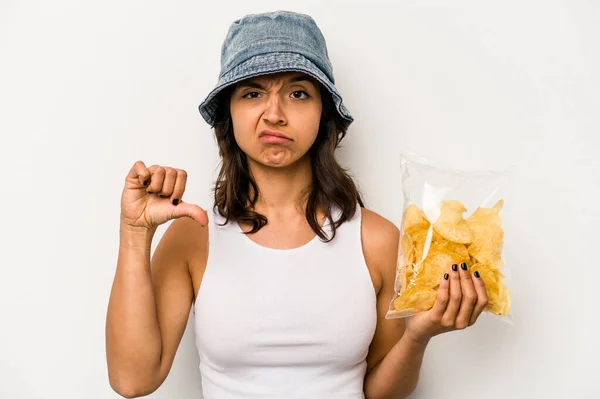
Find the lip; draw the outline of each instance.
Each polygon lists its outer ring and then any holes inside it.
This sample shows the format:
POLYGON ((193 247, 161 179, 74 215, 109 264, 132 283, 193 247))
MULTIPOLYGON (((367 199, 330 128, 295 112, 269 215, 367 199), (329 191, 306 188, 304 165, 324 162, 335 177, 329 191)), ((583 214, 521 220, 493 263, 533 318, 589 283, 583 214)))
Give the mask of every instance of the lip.
POLYGON ((292 141, 292 139, 280 132, 272 130, 263 130, 259 135, 259 139, 264 142, 267 143, 284 143, 292 141))

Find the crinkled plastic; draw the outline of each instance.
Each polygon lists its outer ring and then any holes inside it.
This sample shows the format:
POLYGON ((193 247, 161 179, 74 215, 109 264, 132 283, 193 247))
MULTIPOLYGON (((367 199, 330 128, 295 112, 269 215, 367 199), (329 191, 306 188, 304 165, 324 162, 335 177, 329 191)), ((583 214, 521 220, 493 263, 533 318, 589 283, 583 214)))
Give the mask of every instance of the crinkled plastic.
POLYGON ((504 228, 502 224, 505 189, 511 175, 511 171, 485 171, 467 172, 444 167, 410 153, 403 153, 401 162, 402 174, 402 190, 404 198, 403 212, 395 285, 395 293, 386 315, 387 319, 408 317, 415 313, 431 309, 436 301, 441 279, 452 264, 467 263, 471 275, 477 270, 486 287, 488 303, 483 313, 494 315, 513 325, 511 308, 510 279, 510 269, 504 260, 504 228))

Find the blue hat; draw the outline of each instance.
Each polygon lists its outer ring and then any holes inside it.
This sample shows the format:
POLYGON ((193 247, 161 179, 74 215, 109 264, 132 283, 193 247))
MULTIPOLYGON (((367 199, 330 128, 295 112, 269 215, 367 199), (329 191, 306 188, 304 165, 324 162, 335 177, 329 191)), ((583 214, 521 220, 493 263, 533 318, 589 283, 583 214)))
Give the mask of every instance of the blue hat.
POLYGON ((223 43, 221 51, 221 69, 216 86, 199 106, 200 113, 207 123, 213 127, 217 105, 217 95, 225 87, 250 77, 272 73, 291 71, 303 72, 315 78, 331 93, 333 101, 339 114, 350 123, 353 118, 342 102, 342 98, 334 83, 333 69, 328 56, 325 39, 312 17, 302 14, 284 11, 251 14, 233 22, 223 43))

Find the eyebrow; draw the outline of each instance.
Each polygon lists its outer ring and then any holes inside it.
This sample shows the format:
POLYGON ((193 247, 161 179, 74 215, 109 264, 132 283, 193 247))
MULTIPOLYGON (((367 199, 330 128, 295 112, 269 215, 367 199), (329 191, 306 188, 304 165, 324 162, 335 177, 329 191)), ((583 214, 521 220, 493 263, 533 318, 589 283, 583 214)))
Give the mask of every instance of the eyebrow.
MULTIPOLYGON (((252 80, 247 80, 249 81, 244 81, 239 83, 238 86, 240 88, 253 88, 258 89, 265 90, 265 87, 257 82, 252 80)), ((301 81, 312 83, 313 85, 315 84, 312 80, 305 76, 301 75, 292 78, 287 81, 286 83, 290 83, 303 82, 301 81)))

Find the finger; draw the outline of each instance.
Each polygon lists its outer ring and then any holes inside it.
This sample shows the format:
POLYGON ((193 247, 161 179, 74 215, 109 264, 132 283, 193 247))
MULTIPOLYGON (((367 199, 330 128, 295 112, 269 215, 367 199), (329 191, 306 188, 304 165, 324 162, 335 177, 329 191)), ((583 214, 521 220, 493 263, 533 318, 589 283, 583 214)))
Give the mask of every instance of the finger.
POLYGON ((173 192, 178 172, 174 168, 170 167, 164 167, 165 172, 165 176, 162 187, 158 193, 159 196, 164 197, 171 197, 173 192))
POLYGON ((469 325, 473 325, 476 321, 479 316, 484 310, 488 303, 488 299, 487 290, 485 286, 484 282, 480 275, 477 270, 474 274, 473 282, 474 288, 477 293, 478 298, 472 315, 470 321, 469 325))
POLYGON ((186 202, 181 201, 177 206, 173 205, 173 209, 172 218, 189 217, 199 222, 202 226, 206 226, 208 222, 208 217, 206 211, 197 205, 185 203, 186 202))
POLYGON ((142 186, 146 186, 149 184, 150 172, 142 161, 137 161, 130 170, 129 174, 127 176, 127 180, 136 180, 142 186))
POLYGON ((177 172, 177 177, 174 186, 173 192, 171 198, 172 204, 177 205, 182 199, 183 193, 184 195, 187 179, 187 171, 178 169, 177 172))
POLYGON ((149 187, 148 185, 147 190, 148 193, 159 193, 162 189, 163 183, 165 178, 166 172, 164 168, 158 165, 154 165, 148 168, 151 174, 149 187))
POLYGON ((462 300, 457 318, 456 317, 455 329, 463 329, 468 327, 475 307, 478 301, 478 294, 475 289, 473 283, 467 264, 465 262, 461 263, 459 272, 462 292, 462 300))
POLYGON ((445 273, 441 278, 440 285, 438 290, 436 302, 430 311, 432 320, 437 323, 441 322, 444 313, 447 307, 449 299, 449 274, 445 273))
POLYGON ((442 324, 446 327, 454 327, 457 315, 459 311, 462 299, 462 291, 460 282, 460 278, 457 264, 453 264, 449 272, 450 278, 450 297, 449 301, 448 306, 442 318, 442 324))

